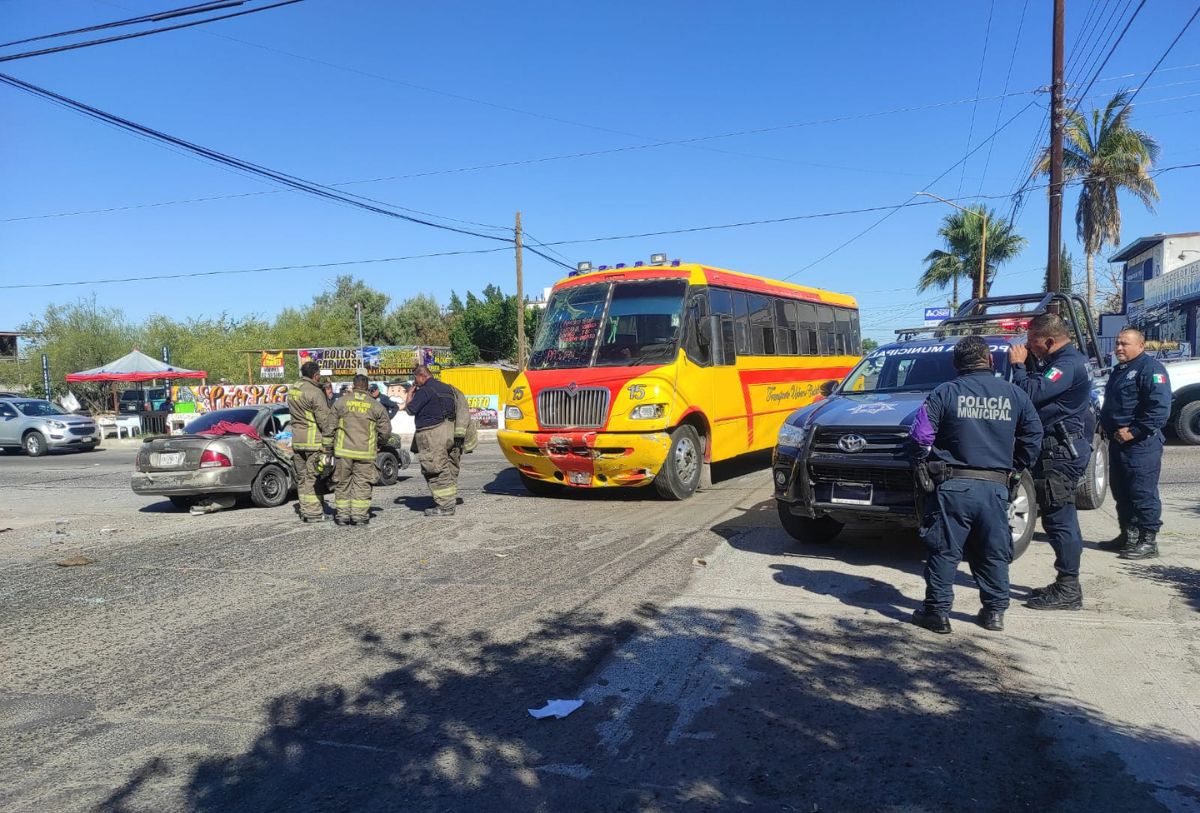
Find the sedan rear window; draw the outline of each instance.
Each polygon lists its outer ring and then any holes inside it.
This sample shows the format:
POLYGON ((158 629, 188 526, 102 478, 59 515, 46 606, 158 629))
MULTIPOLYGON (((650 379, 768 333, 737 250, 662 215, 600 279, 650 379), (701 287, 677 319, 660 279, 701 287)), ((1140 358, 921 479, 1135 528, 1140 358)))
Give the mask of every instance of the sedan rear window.
POLYGON ((238 423, 251 424, 259 414, 259 410, 253 409, 235 409, 218 410, 207 413, 187 424, 185 428, 186 433, 192 434, 209 429, 222 421, 226 421, 238 423))

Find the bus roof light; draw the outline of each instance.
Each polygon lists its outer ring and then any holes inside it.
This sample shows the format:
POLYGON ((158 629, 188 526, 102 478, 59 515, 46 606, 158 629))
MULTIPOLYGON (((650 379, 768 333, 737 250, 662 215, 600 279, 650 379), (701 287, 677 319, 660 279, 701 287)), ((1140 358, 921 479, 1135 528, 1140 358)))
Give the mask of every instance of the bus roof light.
POLYGON ((681 265, 681 261, 678 259, 676 259, 671 262, 671 266, 674 267, 678 267, 681 265))
POLYGON ((655 253, 651 255, 650 262, 651 265, 664 265, 667 261, 667 255, 664 253, 655 253))
POLYGON ((587 261, 582 261, 577 263, 576 270, 579 274, 587 273, 592 271, 592 263, 587 261))
POLYGON ((626 267, 626 263, 618 263, 613 267, 616 269, 622 269, 626 267))
POLYGON ((641 267, 645 264, 641 261, 637 261, 634 263, 634 267, 641 267))
POLYGON ((608 270, 608 266, 606 265, 601 265, 598 267, 598 271, 604 271, 608 270))

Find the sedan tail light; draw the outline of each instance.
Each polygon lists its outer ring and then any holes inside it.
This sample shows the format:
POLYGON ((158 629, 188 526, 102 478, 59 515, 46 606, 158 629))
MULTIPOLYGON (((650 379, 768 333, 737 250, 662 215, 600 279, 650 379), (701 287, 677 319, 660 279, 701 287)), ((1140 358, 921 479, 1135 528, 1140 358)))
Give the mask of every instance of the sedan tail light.
POLYGON ((219 452, 208 449, 203 451, 200 459, 199 468, 203 469, 221 467, 230 467, 232 464, 229 457, 219 452))

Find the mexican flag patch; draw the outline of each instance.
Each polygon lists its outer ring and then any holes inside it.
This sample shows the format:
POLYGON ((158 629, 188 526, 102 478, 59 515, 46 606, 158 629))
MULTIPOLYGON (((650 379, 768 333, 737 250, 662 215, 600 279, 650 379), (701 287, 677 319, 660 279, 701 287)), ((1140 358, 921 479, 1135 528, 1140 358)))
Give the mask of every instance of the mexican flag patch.
POLYGON ((1063 375, 1063 371, 1056 367, 1051 367, 1044 373, 1044 377, 1052 382, 1058 381, 1063 375))
POLYGON ((1162 384, 1166 383, 1166 375, 1156 373, 1152 375, 1152 380, 1154 384, 1162 384))

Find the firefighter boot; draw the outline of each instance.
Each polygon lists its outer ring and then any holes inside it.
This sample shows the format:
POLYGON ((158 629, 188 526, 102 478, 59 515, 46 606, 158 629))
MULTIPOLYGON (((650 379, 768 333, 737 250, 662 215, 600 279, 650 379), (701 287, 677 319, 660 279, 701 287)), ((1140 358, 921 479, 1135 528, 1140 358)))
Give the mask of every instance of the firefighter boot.
POLYGON ((1138 536, 1137 544, 1121 551, 1118 558, 1129 560, 1139 560, 1151 558, 1157 558, 1159 554, 1156 539, 1156 532, 1144 529, 1140 529, 1138 536))
POLYGON ((1082 610, 1082 593, 1078 577, 1060 576, 1054 583, 1032 594, 1025 606, 1031 609, 1040 610, 1082 610))

